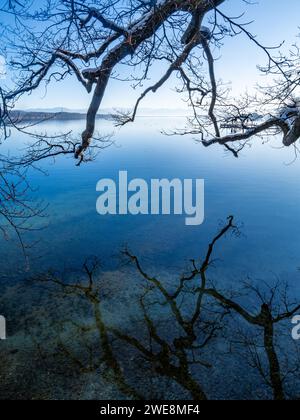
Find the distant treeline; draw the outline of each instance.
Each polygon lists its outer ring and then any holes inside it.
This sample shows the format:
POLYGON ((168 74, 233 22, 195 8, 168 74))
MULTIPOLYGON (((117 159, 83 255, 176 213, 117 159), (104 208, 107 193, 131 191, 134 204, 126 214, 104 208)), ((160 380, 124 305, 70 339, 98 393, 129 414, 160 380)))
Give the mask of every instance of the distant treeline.
MULTIPOLYGON (((86 118, 86 114, 82 113, 70 112, 39 112, 14 110, 10 112, 10 118, 13 123, 18 124, 25 122, 29 122, 34 121, 32 122, 55 120, 63 121, 68 120, 80 120, 86 118)), ((112 119, 114 115, 110 114, 99 114, 96 118, 103 119, 112 119)))

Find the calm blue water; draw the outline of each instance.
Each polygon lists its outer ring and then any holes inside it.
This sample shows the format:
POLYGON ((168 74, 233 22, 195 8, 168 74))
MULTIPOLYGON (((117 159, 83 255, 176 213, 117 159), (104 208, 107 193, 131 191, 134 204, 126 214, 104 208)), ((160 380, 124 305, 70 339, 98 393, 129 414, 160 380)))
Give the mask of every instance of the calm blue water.
MULTIPOLYGON (((300 264, 300 186, 299 179, 300 171, 299 160, 288 166, 294 157, 293 150, 280 150, 280 139, 273 139, 270 143, 262 145, 260 140, 255 140, 252 148, 246 148, 238 160, 227 154, 219 147, 205 149, 191 138, 178 136, 168 137, 160 134, 160 130, 184 126, 185 118, 139 118, 135 125, 128 126, 115 133, 115 145, 101 153, 95 162, 76 168, 73 158, 59 158, 55 164, 48 162, 43 163, 43 169, 47 169, 48 177, 36 171, 30 174, 31 185, 38 188, 37 196, 49 203, 47 221, 47 226, 44 230, 30 234, 27 239, 40 241, 31 251, 31 270, 39 270, 50 267, 79 264, 89 255, 99 255, 109 264, 113 264, 111 257, 117 254, 126 243, 155 270, 172 270, 184 267, 189 259, 201 257, 210 239, 216 232, 220 222, 232 213, 236 218, 236 222, 243 225, 241 238, 228 238, 220 244, 216 256, 221 260, 216 264, 215 275, 219 273, 234 282, 239 282, 244 275, 250 275, 255 278, 268 278, 273 279, 275 275, 298 284, 297 268, 300 264), (127 170, 130 178, 205 178, 205 223, 198 227, 185 227, 184 216, 151 216, 98 216, 95 207, 97 197, 96 184, 100 178, 117 178, 119 170, 127 170)), ((10 276, 19 275, 24 269, 24 261, 19 248, 13 240, 7 242, 0 238, 0 270, 10 276)), ((43 129, 50 133, 72 129, 75 133, 81 131, 85 121, 76 122, 44 124, 43 129)), ((14 143, 15 151, 20 150, 27 139, 15 134, 10 141, 10 148, 14 143)), ((98 121, 99 127, 105 133, 110 133, 113 129, 110 121, 98 121)))

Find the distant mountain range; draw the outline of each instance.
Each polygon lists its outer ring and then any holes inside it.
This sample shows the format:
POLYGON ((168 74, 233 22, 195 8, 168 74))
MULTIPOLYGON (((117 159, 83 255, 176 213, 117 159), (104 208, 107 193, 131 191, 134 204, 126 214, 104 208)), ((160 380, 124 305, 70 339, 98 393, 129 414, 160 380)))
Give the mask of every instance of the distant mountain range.
POLYGON ((20 112, 33 113, 50 113, 59 114, 63 113, 78 114, 82 114, 86 113, 86 110, 84 109, 72 109, 60 107, 56 107, 54 108, 31 108, 19 110, 20 112))
MULTIPOLYGON (((185 116, 190 115, 189 109, 184 109, 176 108, 172 109, 160 108, 157 109, 153 108, 140 108, 138 115, 141 116, 185 116)), ((60 108, 56 108, 35 108, 19 110, 14 112, 24 113, 29 114, 35 114, 39 113, 46 114, 57 114, 86 115, 87 109, 78 109, 60 108)), ((104 108, 100 110, 100 115, 113 115, 117 113, 117 110, 112 108, 104 108)), ((119 109, 124 112, 129 112, 133 109, 126 108, 119 109)))
MULTIPOLYGON (((53 109, 49 110, 14 110, 10 112, 10 116, 14 122, 19 124, 23 123, 43 121, 48 120, 57 120, 61 121, 72 120, 80 120, 86 118, 86 113, 73 111, 62 111, 57 109, 53 109)), ((97 117, 99 119, 110 119, 114 116, 111 114, 98 114, 97 117)))
MULTIPOLYGON (((40 122, 52 120, 57 121, 82 120, 86 118, 86 110, 82 109, 54 108, 33 108, 35 109, 17 110, 10 111, 10 115, 15 124, 18 124, 34 122, 40 122)), ((138 116, 143 117, 186 117, 189 115, 186 109, 162 109, 142 108, 139 112, 138 116)), ((113 119, 117 112, 118 111, 109 108, 101 110, 97 117, 99 119, 113 119)), ((127 109, 122 109, 123 112, 130 111, 127 109)))

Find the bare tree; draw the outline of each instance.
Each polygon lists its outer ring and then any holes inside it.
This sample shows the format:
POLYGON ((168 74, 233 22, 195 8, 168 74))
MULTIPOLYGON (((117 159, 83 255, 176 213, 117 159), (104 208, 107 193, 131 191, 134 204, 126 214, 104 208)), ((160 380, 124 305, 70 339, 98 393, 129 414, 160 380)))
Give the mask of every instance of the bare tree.
MULTIPOLYGON (((269 131, 272 127, 283 132, 283 144, 287 146, 294 145, 299 137, 300 123, 298 104, 291 104, 299 87, 299 57, 298 50, 288 57, 279 54, 277 49, 265 47, 242 21, 224 14, 221 9, 224 0, 192 0, 179 2, 175 0, 123 1, 101 1, 47 0, 42 8, 33 1, 28 6, 20 2, 5 2, 1 9, 2 15, 8 14, 15 24, 7 26, 3 33, 4 44, 2 53, 6 58, 9 69, 15 80, 14 86, 2 86, 1 91, 2 102, 1 121, 5 137, 7 124, 11 123, 11 110, 21 97, 42 86, 47 86, 52 82, 60 82, 70 75, 76 77, 80 87, 92 96, 81 141, 73 147, 67 142, 65 148, 62 141, 55 149, 55 153, 72 153, 82 162, 95 134, 96 118, 110 80, 115 79, 131 81, 134 87, 141 87, 151 76, 151 67, 156 61, 161 63, 161 77, 144 90, 137 100, 132 113, 120 115, 118 125, 133 121, 144 98, 151 93, 155 93, 174 75, 179 82, 178 92, 186 92, 187 100, 193 111, 193 117, 190 121, 192 127, 184 133, 197 135, 205 146, 221 144, 236 155, 247 139, 269 131), (226 87, 219 83, 215 73, 214 50, 221 47, 228 37, 237 36, 245 33, 250 41, 265 52, 269 64, 260 71, 280 77, 278 81, 256 99, 237 101, 231 98, 226 87), (237 122, 237 133, 224 136, 222 129, 228 122, 228 116, 237 122), (262 121, 244 125, 245 113, 250 117, 259 110, 262 121), (125 77, 117 71, 121 63, 132 70, 130 77, 125 77), (35 31, 30 30, 30 24, 38 24, 35 31)), ((245 7, 251 6, 245 1, 245 7)), ((39 146, 44 149, 41 141, 39 146)), ((48 154, 52 156, 53 149, 48 154)), ((42 157, 48 157, 46 152, 42 157)))

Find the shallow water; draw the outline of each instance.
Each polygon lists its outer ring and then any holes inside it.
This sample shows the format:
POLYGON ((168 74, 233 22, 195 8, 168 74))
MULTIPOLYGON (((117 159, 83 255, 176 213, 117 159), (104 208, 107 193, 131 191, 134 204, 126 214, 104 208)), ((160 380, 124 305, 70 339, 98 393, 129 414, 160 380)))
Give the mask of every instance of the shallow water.
MULTIPOLYGON (((168 137, 161 134, 160 130, 171 130, 185 125, 185 118, 139 118, 135 124, 114 133, 115 144, 101 153, 95 162, 77 167, 73 158, 60 158, 55 162, 43 162, 42 169, 48 172, 47 176, 38 171, 30 171, 29 178, 32 187, 38 188, 34 195, 48 203, 47 216, 35 225, 45 227, 40 231, 27 233, 26 241, 37 242, 30 252, 30 271, 25 263, 17 241, 0 239, 0 286, 6 285, 0 300, 0 313, 6 313, 9 327, 9 338, 3 347, 7 375, 0 390, 0 395, 16 395, 21 398, 115 398, 121 396, 97 375, 73 377, 49 374, 46 359, 39 359, 25 326, 28 317, 38 339, 44 340, 49 353, 57 332, 52 322, 59 322, 66 316, 80 317, 86 322, 85 305, 80 304, 74 314, 68 300, 49 297, 43 288, 36 288, 30 283, 19 281, 50 268, 56 269, 80 267, 88 256, 97 255, 103 260, 105 273, 100 275, 101 287, 109 291, 104 305, 106 320, 123 328, 130 328, 134 335, 142 333, 135 320, 139 320, 140 314, 137 298, 140 294, 140 277, 120 264, 120 252, 126 245, 139 257, 149 273, 155 273, 168 287, 187 266, 192 258, 199 260, 204 256, 210 241, 229 215, 233 214, 242 234, 237 238, 230 235, 218 242, 209 276, 221 289, 239 289, 243 281, 250 276, 253 284, 265 280, 274 285, 277 280, 288 281, 293 300, 299 300, 300 189, 299 182, 300 169, 298 160, 290 164, 294 158, 293 149, 280 149, 280 139, 274 138, 264 145, 256 138, 252 148, 246 148, 238 159, 225 153, 220 147, 204 148, 192 138, 177 136, 168 137), (205 180, 205 221, 200 227, 185 226, 185 216, 99 216, 96 211, 96 184, 100 178, 118 179, 119 170, 127 170, 129 178, 142 178, 148 180, 152 178, 200 178, 205 180)), ((215 361, 214 371, 202 378, 210 394, 218 398, 247 398, 270 395, 254 372, 250 371, 243 351, 230 357, 224 353, 224 344, 221 337, 204 356, 215 361), (235 385, 236 378, 243 381, 238 390, 235 385), (221 356, 214 355, 216 350, 221 356)), ((64 123, 51 122, 43 125, 43 130, 50 134, 71 130, 79 135, 84 121, 64 123)), ((289 324, 284 327, 283 346, 291 356, 294 349, 289 324)), ((27 139, 15 133, 9 143, 14 145, 14 153, 20 153, 27 139)), ((258 298, 246 295, 242 303, 258 312, 258 298)), ((105 134, 113 130, 111 121, 102 120, 97 122, 105 134)), ((167 388, 172 398, 182 398, 182 390, 167 388)), ((170 318, 166 334, 174 333, 175 324, 170 318)), ((164 318, 163 306, 154 319, 164 318)), ((189 312, 192 300, 188 299, 184 311, 189 312)), ((133 373, 147 377, 142 368, 133 373)), ((164 391, 163 382, 159 382, 158 391, 164 391)), ((68 363, 59 365, 67 373, 68 363)), ((51 369, 57 369, 57 362, 52 362, 51 369)), ((77 348, 76 340, 72 339, 72 347, 77 348)))

